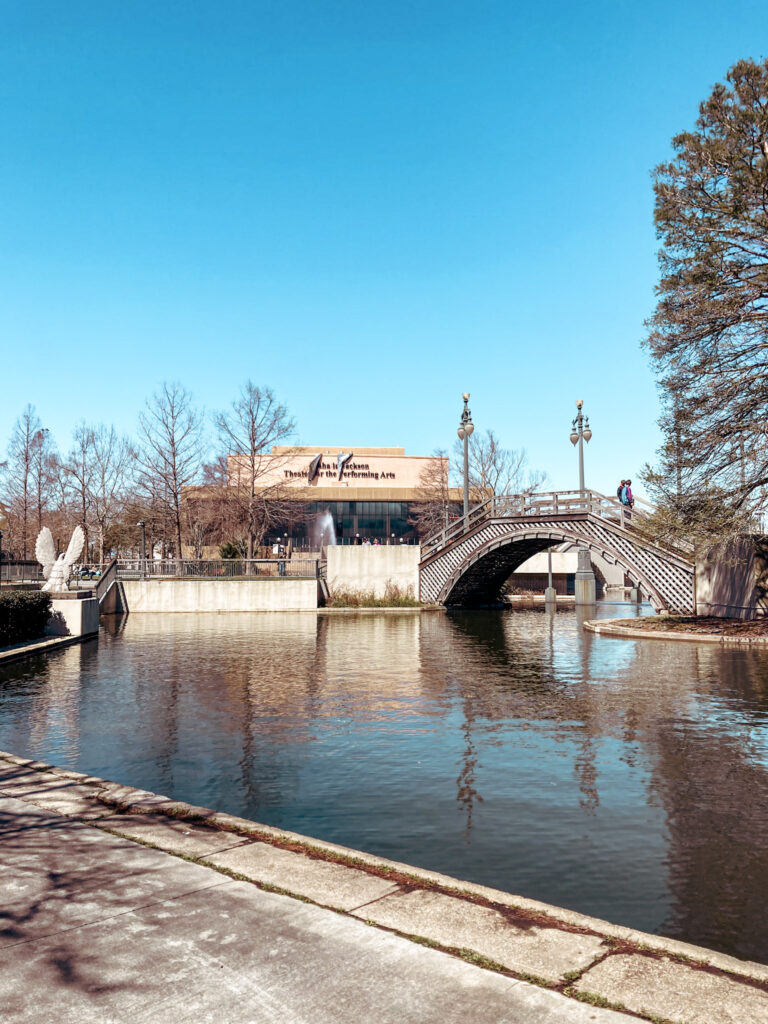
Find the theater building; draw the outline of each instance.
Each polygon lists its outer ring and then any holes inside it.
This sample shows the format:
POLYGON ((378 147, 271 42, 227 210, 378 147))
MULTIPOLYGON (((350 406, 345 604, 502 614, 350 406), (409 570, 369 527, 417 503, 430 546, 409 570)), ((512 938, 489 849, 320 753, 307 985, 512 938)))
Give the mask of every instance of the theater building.
MULTIPOLYGON (((407 456, 403 447, 350 447, 275 446, 257 471, 257 485, 263 489, 274 488, 298 510, 291 520, 275 528, 273 533, 286 533, 297 547, 314 547, 328 513, 332 519, 337 543, 349 544, 366 539, 387 543, 415 540, 417 534, 409 520, 414 506, 425 501, 425 481, 436 476, 436 465, 444 465, 447 474, 447 460, 431 456, 407 456)), ((228 462, 230 481, 236 481, 243 471, 243 461, 237 456, 230 456, 228 462)), ((445 513, 453 515, 461 502, 461 491, 453 488, 447 496, 452 505, 445 513)))

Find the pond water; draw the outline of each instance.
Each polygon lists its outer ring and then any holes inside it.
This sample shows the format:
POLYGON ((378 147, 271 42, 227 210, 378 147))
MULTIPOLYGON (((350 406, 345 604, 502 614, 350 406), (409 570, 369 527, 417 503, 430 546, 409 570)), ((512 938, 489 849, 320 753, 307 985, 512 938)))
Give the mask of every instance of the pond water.
MULTIPOLYGON (((58 764, 630 925, 768 962, 768 678, 768 653, 700 644, 602 638, 581 630, 581 612, 456 611, 445 613, 316 615, 307 613, 145 616, 103 620, 100 639, 0 669, 0 749, 58 764)), ((599 615, 635 615, 632 605, 600 605, 599 615)))

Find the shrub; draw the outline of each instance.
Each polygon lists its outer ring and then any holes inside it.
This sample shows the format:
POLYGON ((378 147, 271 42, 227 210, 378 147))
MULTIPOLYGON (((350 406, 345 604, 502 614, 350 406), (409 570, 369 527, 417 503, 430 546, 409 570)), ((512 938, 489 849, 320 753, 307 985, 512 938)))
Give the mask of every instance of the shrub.
POLYGON ((219 552, 221 560, 230 560, 243 559, 245 552, 242 544, 238 542, 229 540, 221 544, 219 548, 219 552))
POLYGON ((40 591, 16 591, 0 591, 0 647, 36 639, 43 636, 50 613, 51 598, 49 593, 40 591))
POLYGON ((334 588, 330 595, 329 606, 340 608, 368 607, 373 608, 382 607, 419 607, 420 603, 414 596, 412 587, 403 588, 389 580, 385 586, 385 592, 383 596, 376 596, 373 589, 365 590, 346 588, 334 588))

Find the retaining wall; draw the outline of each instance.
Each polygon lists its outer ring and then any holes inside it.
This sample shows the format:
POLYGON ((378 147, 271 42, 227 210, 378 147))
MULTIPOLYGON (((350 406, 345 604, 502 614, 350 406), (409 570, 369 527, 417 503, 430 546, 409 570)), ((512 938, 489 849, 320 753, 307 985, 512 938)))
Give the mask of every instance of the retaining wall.
POLYGON ((387 545, 378 546, 372 545, 328 546, 327 551, 327 579, 331 594, 335 589, 373 590, 376 596, 383 596, 388 580, 405 590, 411 589, 414 597, 419 596, 419 575, 420 547, 416 545, 405 545, 401 546, 387 545))
POLYGON ((316 610, 318 602, 318 585, 316 580, 307 579, 223 580, 123 580, 120 587, 128 613, 231 612, 316 610))

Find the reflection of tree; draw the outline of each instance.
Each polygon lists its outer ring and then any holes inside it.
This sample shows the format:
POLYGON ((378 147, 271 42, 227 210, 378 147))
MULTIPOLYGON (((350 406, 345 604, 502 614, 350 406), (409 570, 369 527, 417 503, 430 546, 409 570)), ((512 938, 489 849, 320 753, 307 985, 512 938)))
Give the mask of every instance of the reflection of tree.
POLYGON ((476 787, 477 752, 472 737, 472 724, 473 716, 471 699, 464 702, 464 722, 462 726, 462 732, 464 739, 464 748, 462 756, 462 767, 457 780, 457 799, 466 814, 466 825, 464 833, 467 838, 471 835, 473 813, 475 801, 482 802, 483 798, 476 787))
POLYGON ((768 952, 768 918, 765 914, 764 895, 768 888, 768 775, 766 771, 766 732, 768 666, 759 652, 694 650, 697 699, 686 715, 668 716, 661 707, 646 738, 655 753, 653 787, 665 809, 669 833, 668 884, 675 901, 661 930, 667 934, 731 952, 737 956, 764 961, 768 952), (755 737, 763 738, 763 749, 755 747, 755 737))
POLYGON ((574 763, 574 772, 579 782, 579 788, 582 795, 579 800, 580 806, 589 813, 594 814, 599 804, 599 796, 597 786, 597 776, 596 757, 593 737, 588 734, 583 737, 578 754, 574 763))
MULTIPOLYGON (((502 730, 510 718, 534 723, 553 719, 568 724, 571 733, 576 729, 580 734, 573 769, 581 790, 580 807, 593 814, 598 806, 596 738, 602 732, 600 689, 590 685, 589 666, 592 635, 577 632, 579 678, 563 679, 554 662, 553 620, 545 611, 529 613, 548 628, 534 631, 528 639, 516 633, 520 612, 494 614, 457 611, 439 619, 436 637, 429 628, 423 630, 426 647, 433 641, 442 647, 439 659, 425 652, 424 665, 434 662, 451 666, 450 684, 461 689, 465 720, 463 730, 468 737, 459 779, 459 802, 469 811, 468 802, 481 799, 476 784, 477 751, 471 727, 481 721, 485 737, 502 730), (445 645, 450 651, 450 657, 445 657, 445 645)), ((445 676, 441 673, 432 681, 436 687, 435 699, 442 702, 450 692, 445 676)))

